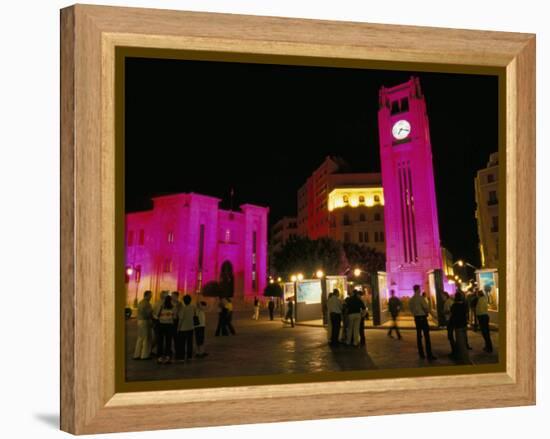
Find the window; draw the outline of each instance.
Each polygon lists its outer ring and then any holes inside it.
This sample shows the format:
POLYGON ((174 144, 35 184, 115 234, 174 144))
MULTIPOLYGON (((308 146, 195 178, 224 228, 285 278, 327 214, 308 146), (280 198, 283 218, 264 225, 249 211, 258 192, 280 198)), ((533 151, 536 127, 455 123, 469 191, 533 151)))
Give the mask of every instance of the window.
POLYGON ((362 195, 360 195, 359 198, 359 203, 364 204, 365 202, 365 197, 362 195))
POLYGON ((230 229, 226 229, 225 232, 224 241, 227 243, 231 241, 231 233, 230 229))
POLYGON ((350 203, 349 202, 349 197, 346 195, 344 195, 343 198, 343 202, 346 204, 350 203))
POLYGON ((361 222, 365 222, 366 220, 366 215, 363 213, 362 212, 359 216, 359 221, 361 222))
POLYGON ((487 183, 491 183, 495 181, 495 175, 493 174, 488 174, 487 177, 487 183))
POLYGON ((359 232, 359 242, 361 243, 365 242, 363 240, 363 232, 359 232))
POLYGON ((374 215, 374 219, 375 221, 379 221, 381 220, 381 216, 380 213, 375 213, 374 215))
POLYGON ((173 243, 174 241, 174 232, 170 231, 167 235, 167 239, 168 243, 173 243))
POLYGON ((139 233, 138 244, 139 245, 144 245, 144 229, 140 229, 139 233))
POLYGON ((492 220, 491 232, 498 232, 498 216, 494 216, 493 215, 492 220))
POLYGON ((128 232, 127 241, 127 245, 129 246, 133 246, 134 234, 133 230, 128 232))
POLYGON ((364 232, 364 242, 367 243, 369 242, 369 237, 368 232, 364 232))
POLYGON ((409 102, 407 97, 401 99, 401 112, 404 112, 409 111, 409 102))
POLYGON ((374 195, 374 202, 379 203, 380 201, 380 196, 378 195, 374 195))
POLYGON ((384 232, 379 232, 379 234, 380 242, 384 242, 385 237, 384 236, 384 232))
POLYGON ((498 204, 497 193, 496 191, 489 191, 488 205, 493 205, 498 204))
POLYGON ((393 115, 399 113, 399 101, 396 100, 391 103, 391 112, 390 110, 391 115, 393 115))
POLYGON ((349 225, 351 224, 350 219, 348 214, 344 214, 343 219, 343 225, 349 225))

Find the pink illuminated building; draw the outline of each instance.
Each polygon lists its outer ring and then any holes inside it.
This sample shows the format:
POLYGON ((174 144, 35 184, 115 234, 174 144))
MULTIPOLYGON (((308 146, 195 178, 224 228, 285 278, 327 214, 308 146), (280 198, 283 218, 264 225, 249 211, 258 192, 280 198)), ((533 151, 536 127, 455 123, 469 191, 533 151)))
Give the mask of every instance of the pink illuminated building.
POLYGON ((378 115, 382 180, 385 202, 386 260, 386 270, 388 274, 388 284, 399 296, 411 296, 413 284, 418 284, 427 291, 427 271, 443 268, 439 230, 428 117, 425 100, 420 87, 419 78, 412 77, 409 81, 391 88, 381 87, 379 94, 379 111, 378 115))
POLYGON ((202 286, 209 281, 219 280, 222 269, 232 271, 234 279, 234 297, 244 297, 262 294, 266 285, 267 273, 267 226, 268 208, 247 204, 242 205, 239 212, 219 209, 219 198, 192 193, 178 194, 153 198, 153 210, 126 214, 126 273, 128 305, 132 306, 136 298, 140 300, 145 290, 151 290, 156 298, 162 290, 193 294, 200 291, 202 286))

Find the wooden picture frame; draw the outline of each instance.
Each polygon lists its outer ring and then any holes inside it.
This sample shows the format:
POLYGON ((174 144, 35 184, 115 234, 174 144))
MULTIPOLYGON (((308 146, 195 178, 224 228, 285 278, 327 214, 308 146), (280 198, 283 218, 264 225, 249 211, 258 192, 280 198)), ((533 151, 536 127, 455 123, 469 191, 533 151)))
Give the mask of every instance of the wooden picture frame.
POLYGON ((262 422, 525 405, 535 404, 535 36, 528 34, 477 31, 158 10, 78 5, 61 10, 61 429, 76 434, 219 425, 252 422, 262 422), (454 380, 447 375, 325 382, 133 392, 117 392, 115 364, 115 203, 115 84, 115 52, 117 47, 157 48, 231 54, 236 53, 330 59, 337 65, 343 60, 369 61, 373 65, 385 66, 397 62, 406 65, 435 64, 450 71, 461 65, 464 72, 471 68, 501 69, 505 80, 502 89, 507 109, 502 117, 505 142, 506 210, 506 256, 505 266, 506 306, 505 371, 470 375, 467 380, 454 380), (170 410, 149 414, 166 405, 170 410), (247 417, 233 416, 244 411, 247 417), (339 411, 332 410, 337 400, 339 411), (180 411, 186 416, 172 416, 180 411))

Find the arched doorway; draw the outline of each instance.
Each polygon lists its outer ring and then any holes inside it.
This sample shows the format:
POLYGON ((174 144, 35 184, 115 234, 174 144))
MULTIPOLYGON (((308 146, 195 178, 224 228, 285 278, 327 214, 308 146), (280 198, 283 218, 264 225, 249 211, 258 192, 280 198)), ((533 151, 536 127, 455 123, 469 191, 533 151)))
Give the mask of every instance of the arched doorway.
POLYGON ((220 285, 226 297, 232 297, 234 293, 234 279, 233 264, 229 260, 225 260, 222 264, 220 270, 220 285))

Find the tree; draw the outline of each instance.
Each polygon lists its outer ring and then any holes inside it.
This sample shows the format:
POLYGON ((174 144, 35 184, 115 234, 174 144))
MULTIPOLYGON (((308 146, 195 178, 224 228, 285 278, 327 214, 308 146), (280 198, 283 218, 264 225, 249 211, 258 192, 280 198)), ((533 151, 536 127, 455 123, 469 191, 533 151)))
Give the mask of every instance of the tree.
POLYGON ((338 273, 345 269, 347 263, 344 251, 341 243, 329 238, 324 238, 313 240, 306 237, 295 237, 288 240, 279 252, 274 253, 273 258, 273 266, 279 275, 287 277, 295 273, 303 273, 306 277, 313 274, 316 270, 321 269, 328 273, 338 273))
POLYGON ((354 243, 344 243, 343 246, 350 268, 357 267, 366 272, 385 271, 385 254, 367 246, 354 243))
POLYGON ((272 283, 268 284, 264 290, 264 296, 269 297, 278 297, 282 298, 284 296, 284 292, 283 289, 280 284, 276 283, 270 284, 272 283))

